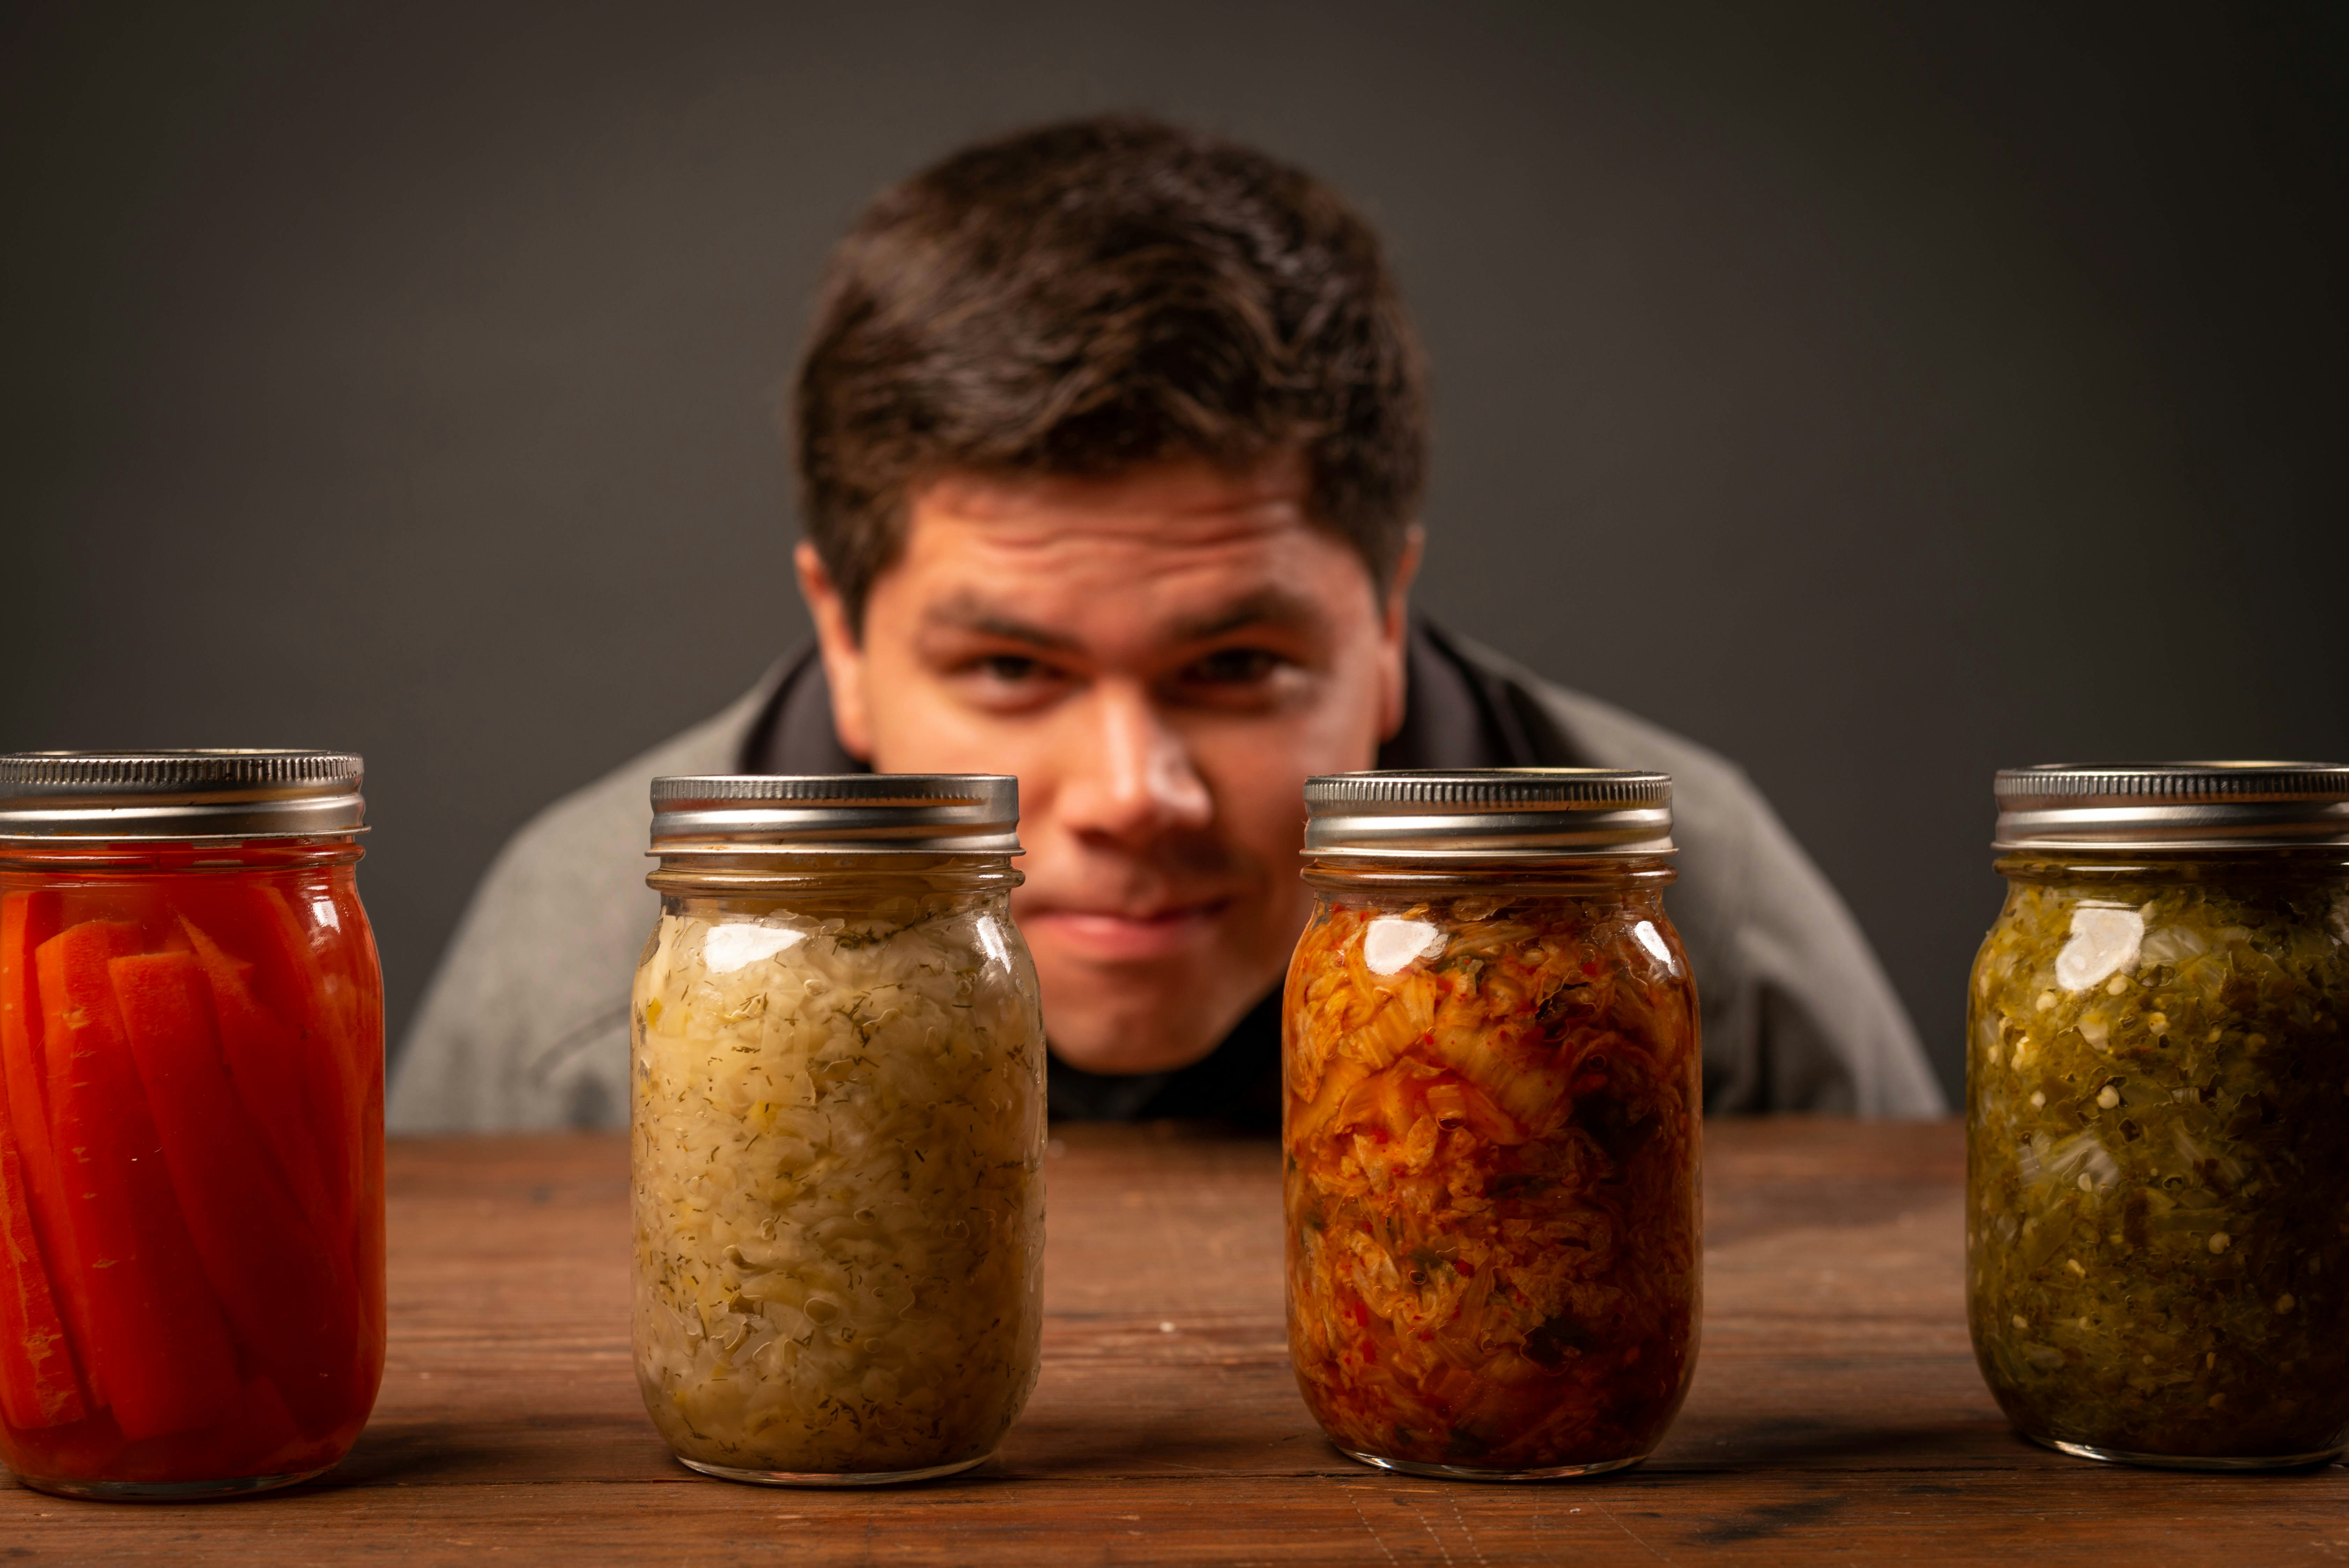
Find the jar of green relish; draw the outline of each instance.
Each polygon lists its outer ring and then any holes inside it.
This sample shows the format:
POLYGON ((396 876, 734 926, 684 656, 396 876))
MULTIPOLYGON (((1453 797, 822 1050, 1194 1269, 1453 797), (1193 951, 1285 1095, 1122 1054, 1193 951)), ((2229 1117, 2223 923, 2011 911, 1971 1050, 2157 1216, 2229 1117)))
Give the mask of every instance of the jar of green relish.
POLYGON ((1970 1326, 1983 1376, 2010 1419, 2032 1439, 2081 1457, 2178 1468, 2267 1469, 2339 1457, 2349 1434, 2349 766, 2221 763, 2033 767, 1997 775, 1999 867, 2010 890, 1975 963, 1970 992, 1968 1252, 1970 1326))

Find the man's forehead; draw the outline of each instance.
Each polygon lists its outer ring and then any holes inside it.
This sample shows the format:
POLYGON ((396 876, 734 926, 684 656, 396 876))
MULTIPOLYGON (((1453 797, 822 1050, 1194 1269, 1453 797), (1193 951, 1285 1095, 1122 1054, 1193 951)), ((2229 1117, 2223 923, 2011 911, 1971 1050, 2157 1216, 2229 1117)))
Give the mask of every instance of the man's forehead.
POLYGON ((911 498, 909 524, 978 535, 976 543, 1004 550, 1037 550, 1085 543, 1183 547, 1284 533, 1308 525, 1309 475, 1301 455, 1285 452, 1245 471, 1233 471, 1196 461, 1154 463, 1106 476, 948 474, 925 486, 911 498))
POLYGON ((1359 591, 1364 570, 1348 545, 1308 520, 1301 463, 1276 462, 1239 475, 1197 463, 1158 465, 1103 480, 955 477, 928 486, 914 499, 905 550, 879 587, 910 595, 915 619, 923 631, 999 637, 1050 649, 1113 641, 1199 640, 1249 627, 1314 627, 1329 620, 1329 596, 1359 591))

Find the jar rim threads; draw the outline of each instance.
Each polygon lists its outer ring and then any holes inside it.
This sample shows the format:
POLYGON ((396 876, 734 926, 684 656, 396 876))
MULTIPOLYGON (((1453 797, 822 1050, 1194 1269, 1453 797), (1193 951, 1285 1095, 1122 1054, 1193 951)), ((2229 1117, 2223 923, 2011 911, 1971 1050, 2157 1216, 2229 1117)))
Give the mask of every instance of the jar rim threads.
POLYGON ((85 839, 117 841, 264 838, 340 836, 364 832, 364 763, 357 753, 330 751, 241 748, 103 752, 37 752, 0 754, 0 842, 85 839))
POLYGON ((1387 858, 1484 861, 1604 856, 1666 856, 1673 854, 1671 776, 1659 771, 1591 768, 1530 768, 1443 771, 1399 770, 1316 776, 1308 780, 1303 794, 1308 815, 1303 853, 1317 859, 1387 858))
POLYGON ((2302 762, 2214 762, 2043 765, 1999 770, 1992 786, 1999 812, 1992 843, 1995 849, 2213 849, 2349 845, 2349 765, 2302 762))
POLYGON ((663 857, 756 853, 894 854, 915 853, 1018 856, 1018 781, 1009 774, 665 775, 651 782, 651 855, 663 857))

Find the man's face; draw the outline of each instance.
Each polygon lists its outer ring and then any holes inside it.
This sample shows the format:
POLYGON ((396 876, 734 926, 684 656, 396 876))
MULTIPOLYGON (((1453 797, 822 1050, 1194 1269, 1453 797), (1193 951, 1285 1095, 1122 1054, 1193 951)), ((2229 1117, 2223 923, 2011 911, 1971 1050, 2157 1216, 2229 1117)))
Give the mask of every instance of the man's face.
POLYGON ((1305 464, 1291 457, 1238 477, 1198 462, 1151 466, 1106 480, 947 478, 912 496, 904 554, 873 585, 859 637, 810 545, 800 546, 798 569, 816 621, 843 745, 880 772, 993 772, 1019 776, 1026 882, 1011 900, 1040 971, 1048 1035, 1062 1059, 1095 1072, 1165 1071, 1202 1058, 1280 976, 1310 904, 1298 873, 1306 777, 1367 767, 1402 714, 1403 602, 1412 559, 1381 601, 1359 555, 1307 518, 1305 464))

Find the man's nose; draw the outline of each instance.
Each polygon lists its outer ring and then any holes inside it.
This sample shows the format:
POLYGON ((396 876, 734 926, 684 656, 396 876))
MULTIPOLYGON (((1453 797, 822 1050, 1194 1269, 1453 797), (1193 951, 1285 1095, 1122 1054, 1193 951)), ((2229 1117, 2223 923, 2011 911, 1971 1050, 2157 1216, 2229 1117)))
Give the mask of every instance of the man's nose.
POLYGON ((1059 809, 1065 826, 1075 832, 1130 841, 1206 826, 1213 816, 1213 800, 1181 735, 1164 721, 1145 691, 1118 683, 1102 683, 1087 695, 1085 714, 1072 741, 1079 753, 1070 759, 1059 809))

